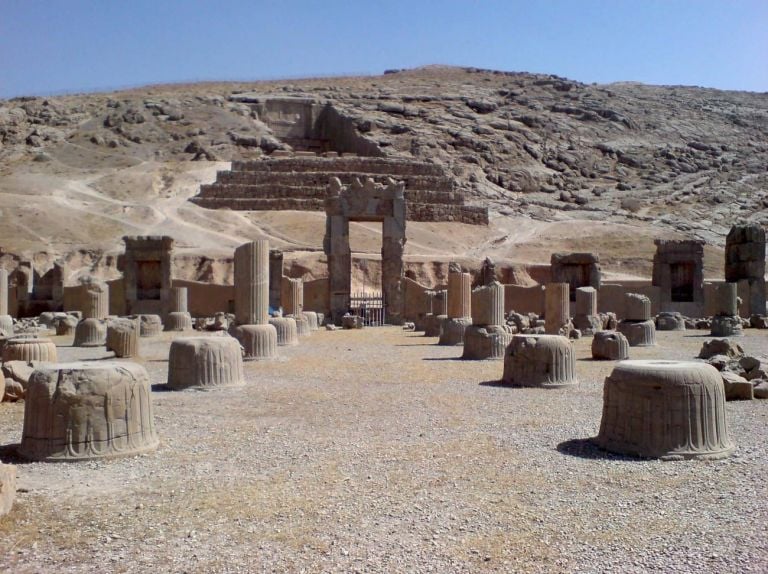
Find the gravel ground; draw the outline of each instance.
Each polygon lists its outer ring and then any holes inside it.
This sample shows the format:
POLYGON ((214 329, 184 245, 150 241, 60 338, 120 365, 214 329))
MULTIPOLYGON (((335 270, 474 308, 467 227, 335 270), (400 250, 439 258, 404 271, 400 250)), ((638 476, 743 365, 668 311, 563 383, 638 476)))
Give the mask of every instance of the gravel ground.
MULTIPOLYGON (((281 348, 281 360, 246 364, 247 386, 233 389, 152 393, 161 448, 145 456, 86 463, 24 463, 14 457, 11 445, 2 448, 1 459, 17 464, 19 491, 13 511, 0 521, 0 570, 12 572, 396 572, 765 572, 768 568, 768 501, 764 494, 768 470, 768 401, 732 402, 726 406, 736 453, 724 461, 665 462, 630 459, 602 453, 585 440, 597 434, 602 409, 602 382, 615 363, 590 361, 589 339, 576 341, 580 387, 560 390, 516 389, 497 386, 503 363, 457 361, 462 349, 436 346, 436 340, 390 327, 360 331, 316 332, 295 348, 281 348)), ((658 348, 632 349, 632 358, 692 359, 705 339, 700 332, 662 332, 658 348)), ((169 336, 142 340, 144 361, 155 385, 165 383, 169 336)), ((0 444, 12 445, 21 439, 23 403, 0 403, 0 444)), ((104 358, 104 350, 73 349, 65 338, 56 338, 62 360, 104 358)), ((768 331, 749 330, 741 342, 751 354, 768 355, 768 331)))

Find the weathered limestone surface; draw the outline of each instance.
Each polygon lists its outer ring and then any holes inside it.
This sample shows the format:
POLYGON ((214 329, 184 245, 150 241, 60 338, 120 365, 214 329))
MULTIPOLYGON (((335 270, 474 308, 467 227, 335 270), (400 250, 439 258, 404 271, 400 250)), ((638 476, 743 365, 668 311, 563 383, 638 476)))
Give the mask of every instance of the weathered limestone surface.
POLYGON ((143 314, 136 316, 140 322, 140 337, 149 337, 156 336, 162 333, 163 329, 163 325, 159 315, 151 314, 143 314))
POLYGON ((303 313, 299 315, 290 316, 295 320, 297 331, 298 337, 307 337, 311 335, 311 330, 309 321, 303 313))
POLYGON ((550 261, 552 283, 567 283, 569 287, 569 300, 575 300, 575 290, 580 287, 592 287, 599 291, 601 284, 601 269, 599 263, 599 255, 592 253, 552 253, 550 261))
POLYGON ((575 296, 576 307, 573 322, 574 327, 586 335, 591 335, 602 330, 602 321, 598 314, 597 305, 597 290, 592 287, 580 287, 576 289, 575 296))
POLYGON ((741 313, 747 317, 753 314, 761 315, 766 313, 766 285, 765 281, 766 241, 765 231, 761 225, 757 224, 733 225, 726 238, 725 255, 725 281, 730 282, 744 282, 745 291, 742 296, 743 302, 741 313))
POLYGON ((176 312, 188 312, 188 289, 185 287, 173 287, 167 290, 167 313, 176 312))
POLYGON ((505 325, 504 312, 505 288, 501 283, 494 281, 487 285, 477 288, 472 291, 471 298, 471 312, 474 325, 505 325))
POLYGON ((164 331, 187 331, 193 329, 193 322, 190 313, 186 312, 171 312, 167 314, 164 325, 164 331))
POLYGON ((605 381, 602 420, 599 434, 595 441, 600 447, 613 452, 635 456, 667 459, 722 458, 730 455, 734 448, 729 436, 725 410, 725 398, 721 376, 715 368, 705 363, 682 361, 647 361, 634 360, 620 362, 605 381))
POLYGON ((724 316, 738 316, 737 293, 737 283, 726 283, 713 284, 713 295, 715 302, 714 314, 724 316))
POLYGON ((122 262, 126 304, 126 313, 131 314, 165 314, 171 310, 164 308, 163 294, 171 288, 174 239, 168 236, 124 236, 125 252, 122 262))
POLYGON ((105 283, 97 281, 90 281, 82 285, 80 289, 81 306, 80 310, 84 319, 105 319, 109 314, 109 288, 105 283))
POLYGON ((275 327, 277 335, 277 342, 278 346, 294 346, 299 344, 297 324, 294 318, 290 317, 273 317, 269 319, 269 324, 275 327))
POLYGON ((1 331, 7 334, 13 334, 14 330, 13 318, 9 315, 0 315, 0 331, 1 331))
POLYGON ((245 384, 242 355, 242 350, 237 340, 231 337, 210 336, 208 337, 186 337, 175 339, 170 348, 167 386, 175 390, 198 387, 206 388, 218 386, 239 386, 245 384))
POLYGON ((452 319, 468 318, 472 318, 471 303, 471 274, 461 272, 458 268, 449 272, 448 276, 447 305, 447 316, 452 319))
POLYGON ((191 200, 204 207, 250 210, 305 210, 322 211, 326 194, 325 186, 331 177, 339 178, 346 186, 373 174, 382 179, 391 178, 405 183, 405 219, 415 221, 452 221, 482 225, 488 225, 488 208, 464 205, 464 197, 454 189, 452 181, 442 166, 410 159, 375 157, 307 157, 296 155, 277 159, 274 152, 270 159, 255 161, 233 161, 231 171, 219 172, 215 183, 201 186, 200 194, 191 200))
POLYGON ((634 293, 627 293, 624 298, 624 319, 631 321, 646 321, 651 319, 651 301, 647 296, 634 293))
POLYGON ((284 286, 282 299, 283 301, 283 311, 285 315, 297 316, 303 314, 304 302, 303 280, 300 278, 286 278, 283 279, 283 286, 284 286))
POLYGON ((140 333, 139 321, 135 319, 125 318, 113 319, 107 321, 106 344, 106 350, 114 352, 117 358, 139 357, 139 341, 140 333))
POLYGON ((686 330, 685 321, 684 317, 678 312, 661 312, 656 318, 656 329, 660 331, 682 331, 686 330))
POLYGON ((571 386, 579 384, 575 374, 575 355, 572 344, 568 338, 557 335, 514 335, 505 352, 502 383, 515 386, 553 388, 571 386))
POLYGON ((277 332, 274 326, 267 323, 268 324, 250 325, 239 325, 230 329, 229 333, 236 339, 237 339, 244 350, 244 360, 268 360, 277 358, 277 332))
POLYGON ((76 326, 73 346, 78 347, 91 347, 105 345, 106 341, 106 321, 93 318, 80 320, 76 326))
POLYGON ((326 218, 326 230, 323 243, 328 262, 329 286, 329 308, 331 312, 331 320, 337 325, 348 310, 351 292, 351 252, 349 238, 349 221, 360 220, 382 222, 382 289, 387 307, 386 311, 388 322, 397 325, 404 321, 404 269, 403 256, 406 240, 406 220, 404 184, 389 180, 387 185, 376 184, 372 179, 366 178, 364 182, 356 179, 347 187, 343 186, 338 178, 330 178, 325 202, 326 218))
POLYGON ((11 361, 21 361, 30 362, 34 361, 47 362, 53 362, 57 361, 57 350, 55 345, 49 338, 27 337, 15 337, 7 340, 4 345, 2 351, 2 359, 4 362, 11 361))
POLYGON ((268 324, 269 316, 269 242, 265 240, 258 240, 241 245, 236 249, 234 259, 235 311, 236 323, 243 325, 263 325, 268 324))
POLYGON ((30 378, 26 398, 23 433, 19 453, 23 458, 45 461, 80 460, 138 454, 157 448, 158 441, 153 418, 149 376, 143 367, 135 363, 99 361, 82 363, 64 363, 38 367, 30 378))
POLYGON ((15 500, 16 488, 16 467, 12 465, 0 463, 0 517, 9 513, 15 500))
POLYGON ((442 326, 444 321, 448 319, 446 313, 441 315, 428 315, 425 319, 425 336, 430 337, 440 337, 442 333, 442 326))
POLYGON ((711 336, 722 337, 739 336, 743 335, 743 329, 741 320, 739 316, 727 316, 717 315, 712 318, 711 325, 711 336))
POLYGON ((73 335, 79 321, 74 315, 67 315, 66 316, 57 318, 54 322, 57 337, 58 336, 64 336, 73 335))
POLYGON ((441 324, 441 331, 439 336, 438 345, 447 346, 454 346, 463 345, 464 341, 464 335, 466 328, 473 324, 471 317, 455 318, 446 317, 441 324))
POLYGON ((637 347, 652 346, 656 345, 656 332, 654 320, 640 321, 623 320, 618 323, 617 330, 626 337, 630 347, 637 347))
POLYGON ((8 316, 9 311, 8 300, 8 271, 4 269, 0 269, 0 316, 8 316))
POLYGON ((656 251, 653 261, 652 285, 660 287, 660 306, 662 311, 673 311, 677 307, 685 306, 687 313, 700 314, 704 304, 703 273, 703 264, 704 242, 699 240, 679 240, 655 239, 656 251))
POLYGON ((497 325, 486 325, 482 326, 474 325, 470 325, 465 328, 463 339, 463 353, 462 358, 468 360, 502 360, 505 355, 506 348, 511 341, 513 335, 507 326, 497 325))
POLYGON ((319 327, 318 316, 316 312, 306 311, 302 313, 305 319, 307 320, 310 331, 318 331, 319 327))
POLYGON ((592 358, 596 360, 624 360, 629 358, 629 344, 626 337, 621 333, 614 331, 600 331, 594 335, 591 347, 592 358))
POLYGON ((569 283, 550 283, 546 285, 545 294, 545 330, 547 334, 556 335, 567 335, 570 331, 570 314, 569 283))

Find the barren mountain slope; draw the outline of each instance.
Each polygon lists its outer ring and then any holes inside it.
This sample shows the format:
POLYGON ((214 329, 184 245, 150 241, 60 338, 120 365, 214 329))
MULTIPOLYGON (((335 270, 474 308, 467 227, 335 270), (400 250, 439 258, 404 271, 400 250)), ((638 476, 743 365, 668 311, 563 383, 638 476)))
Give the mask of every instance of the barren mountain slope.
MULTIPOLYGON (((741 218, 768 225, 768 95, 685 87, 656 87, 637 84, 587 85, 552 76, 441 67, 429 67, 371 77, 331 78, 251 83, 212 83, 147 87, 118 92, 0 101, 0 244, 5 252, 34 258, 43 267, 55 258, 67 259, 75 275, 92 266, 113 269, 104 254, 120 252, 123 234, 169 234, 176 238, 180 254, 190 255, 184 276, 222 279, 200 263, 199 256, 230 256, 233 246, 249 238, 266 237, 315 269, 320 259, 325 215, 311 212, 241 212, 205 210, 187 201, 232 159, 255 158, 283 145, 247 104, 235 101, 245 93, 303 96, 331 103, 338 112, 353 121, 358 134, 377 144, 385 154, 438 162, 448 169, 468 203, 490 207, 491 223, 487 228, 460 224, 408 222, 407 256, 412 260, 479 259, 487 254, 503 261, 546 263, 553 250, 592 250, 600 253, 606 271, 618 274, 648 273, 655 236, 692 236, 706 240, 706 275, 721 274, 721 247, 730 225, 741 218)), ((380 227, 358 223, 353 231, 353 250, 374 253, 380 249, 380 227)))

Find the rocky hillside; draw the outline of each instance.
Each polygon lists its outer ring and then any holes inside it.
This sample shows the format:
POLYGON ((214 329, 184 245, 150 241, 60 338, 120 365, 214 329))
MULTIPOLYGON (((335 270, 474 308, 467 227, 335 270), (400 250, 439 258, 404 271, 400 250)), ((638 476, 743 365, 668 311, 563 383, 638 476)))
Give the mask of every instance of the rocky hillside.
MULTIPOLYGON (((18 98, 0 102, 0 207, 3 217, 0 244, 5 252, 48 261, 60 257, 82 266, 105 264, 104 255, 119 250, 123 234, 166 233, 177 238, 181 253, 221 255, 246 238, 267 236, 285 249, 316 254, 322 243, 323 214, 249 213, 205 210, 188 202, 202 182, 209 182, 234 159, 254 158, 286 146, 238 95, 248 92, 308 97, 330 104, 386 155, 412 157, 445 165, 469 204, 489 206, 493 220, 487 230, 456 224, 409 224, 409 255, 429 258, 491 254, 503 259, 546 262, 551 249, 593 249, 600 252, 609 269, 632 259, 645 260, 653 250, 652 237, 686 235, 706 240, 713 272, 729 226, 740 219, 768 224, 768 94, 718 91, 704 88, 632 84, 588 85, 553 76, 445 67, 429 67, 369 77, 308 79, 274 82, 154 86, 112 93, 18 98)), ((358 249, 378 251, 378 233, 369 225, 358 226, 358 249)), ((187 273, 199 277, 197 262, 187 273)))

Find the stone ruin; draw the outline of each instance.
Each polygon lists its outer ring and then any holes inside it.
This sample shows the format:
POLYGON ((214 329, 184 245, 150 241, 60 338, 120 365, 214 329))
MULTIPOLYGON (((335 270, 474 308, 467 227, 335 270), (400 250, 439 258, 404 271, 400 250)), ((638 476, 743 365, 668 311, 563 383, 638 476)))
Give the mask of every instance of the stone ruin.
POLYGON ((640 347, 656 345, 656 332, 655 323, 651 317, 651 301, 647 296, 634 293, 627 293, 624 297, 624 319, 618 323, 617 330, 626 337, 629 343, 630 347, 640 346, 640 347))
POLYGON ((688 316, 701 316, 704 306, 703 248, 704 242, 699 240, 677 240, 655 239, 656 251, 653 260, 652 285, 660 287, 660 311, 681 311, 688 316))
POLYGON ((471 297, 471 274, 463 272, 460 266, 452 261, 449 265, 447 297, 447 318, 441 322, 441 331, 438 342, 439 345, 463 345, 465 329, 472 324, 471 297))
POLYGON ((570 318, 569 283, 547 283, 545 291, 545 333, 553 335, 560 335, 568 337, 573 327, 570 318))
POLYGON ((328 197, 327 182, 336 178, 346 187, 368 179, 401 181, 404 185, 405 219, 413 221, 450 221, 483 225, 488 225, 488 208, 464 205, 464 197, 454 189, 453 181, 440 165, 399 158, 369 157, 298 157, 294 156, 250 161, 233 161, 231 171, 218 172, 216 183, 201 186, 199 194, 190 201, 208 209, 257 210, 286 210, 323 211, 328 197))
POLYGON ((27 388, 22 439, 18 451, 23 458, 39 461, 67 461, 134 455, 156 449, 159 443, 154 424, 149 376, 143 366, 128 362, 92 361, 76 363, 54 363, 39 366, 32 374, 27 388))
POLYGON ((513 335, 505 353, 502 383, 510 386, 553 388, 565 387, 577 385, 578 381, 575 374, 575 354, 572 343, 568 338, 558 335, 513 335))
POLYGON ((715 285, 713 291, 715 302, 715 312, 711 322, 711 335, 718 337, 723 337, 738 336, 742 334, 742 323, 738 313, 737 294, 737 289, 738 285, 735 283, 721 283, 715 285))
POLYGON ((119 260, 119 266, 123 272, 126 307, 126 313, 130 315, 139 314, 152 314, 165 316, 168 311, 166 301, 166 297, 172 281, 172 258, 174 239, 168 236, 124 236, 125 253, 119 260))
POLYGON ((173 340, 170 348, 167 387, 176 390, 188 388, 206 388, 226 386, 241 386, 245 384, 241 347, 236 339, 230 337, 209 336, 205 337, 184 337, 173 340))
POLYGON ((766 286, 765 279, 766 237, 765 230, 758 224, 733 225, 726 238, 725 253, 725 282, 738 283, 738 294, 742 299, 741 316, 766 315, 766 286))
POLYGON ((273 359, 277 357, 277 332, 275 327, 269 323, 269 285, 270 257, 269 242, 265 240, 258 240, 241 245, 234 252, 235 313, 236 324, 231 327, 229 331, 243 346, 246 359, 253 360, 273 359))
POLYGON ((576 301, 576 289, 580 287, 592 287, 599 291, 601 284, 601 269, 599 263, 599 255, 591 253, 553 253, 550 259, 551 283, 567 283, 569 287, 569 301, 576 301))
POLYGON ((595 439, 596 444, 605 450, 626 455, 673 460, 694 458, 717 459, 729 456, 735 447, 729 436, 725 410, 725 398, 722 380, 716 369, 704 363, 685 361, 632 360, 619 362, 604 383, 603 411, 599 434, 595 439))
POLYGON ((475 360, 492 359, 503 359, 506 348, 512 338, 512 329, 506 325, 504 313, 505 293, 505 286, 493 279, 489 284, 473 290, 471 294, 471 302, 472 324, 466 327, 464 333, 464 345, 462 358, 475 360))
POLYGON ((377 184, 370 178, 362 182, 356 179, 350 186, 343 186, 338 178, 331 178, 325 202, 326 218, 326 229, 323 245, 328 260, 330 320, 338 325, 350 306, 352 261, 349 234, 349 221, 367 221, 382 222, 382 287, 388 322, 397 325, 404 321, 404 272, 403 255, 406 239, 405 186, 390 179, 386 185, 377 184))

